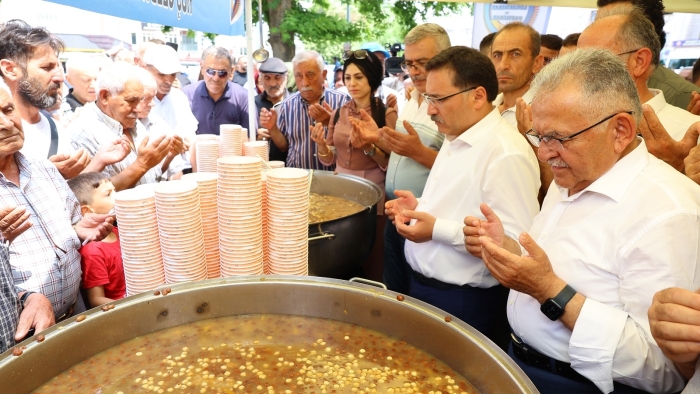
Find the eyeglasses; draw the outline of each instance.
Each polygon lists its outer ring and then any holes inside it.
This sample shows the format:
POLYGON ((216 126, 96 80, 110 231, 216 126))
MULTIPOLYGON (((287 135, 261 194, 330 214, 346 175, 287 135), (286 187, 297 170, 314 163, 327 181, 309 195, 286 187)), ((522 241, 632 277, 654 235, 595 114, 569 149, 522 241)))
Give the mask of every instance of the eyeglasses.
POLYGON ((368 51, 363 49, 359 49, 359 50, 352 51, 348 51, 344 52, 343 57, 343 61, 346 61, 352 57, 354 57, 359 60, 367 59, 368 55, 368 51))
POLYGON ((639 51, 641 48, 633 50, 632 50, 616 54, 616 56, 620 56, 629 54, 639 51))
POLYGON ((217 70, 209 68, 207 70, 206 68, 206 73, 211 77, 213 77, 218 74, 218 77, 221 78, 225 78, 228 76, 229 72, 230 71, 224 70, 217 70))
POLYGON ((423 71, 425 70, 425 66, 427 63, 427 61, 415 62, 407 62, 405 61, 401 63, 401 67, 404 69, 409 70, 412 68, 417 71, 423 71))
POLYGON ((426 101, 428 105, 431 105, 437 108, 440 107, 443 102, 448 99, 459 94, 475 89, 477 87, 472 87, 446 96, 440 97, 433 97, 423 93, 422 96, 426 101))
POLYGON ((631 115, 635 112, 632 111, 623 111, 611 115, 592 125, 580 131, 563 138, 557 138, 550 136, 541 136, 533 129, 531 129, 525 133, 525 135, 530 143, 535 147, 540 147, 541 142, 547 145, 549 149, 557 152, 563 150, 563 142, 570 140, 581 134, 598 126, 618 115, 624 113, 631 115))

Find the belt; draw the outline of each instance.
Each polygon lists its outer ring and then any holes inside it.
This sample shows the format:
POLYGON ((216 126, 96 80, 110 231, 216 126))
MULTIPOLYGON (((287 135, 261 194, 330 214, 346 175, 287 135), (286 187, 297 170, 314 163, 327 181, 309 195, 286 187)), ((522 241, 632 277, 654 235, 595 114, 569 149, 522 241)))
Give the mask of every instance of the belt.
POLYGON ((70 306, 68 310, 66 312, 56 319, 56 323, 58 323, 66 319, 71 317, 73 314, 75 306, 75 302, 74 304, 70 306))
POLYGON ((513 352, 517 358, 528 365, 541 369, 572 380, 592 384, 589 380, 580 374, 572 368, 570 363, 563 362, 544 355, 522 342, 519 337, 511 333, 513 352))
POLYGON ((444 290, 453 289, 458 289, 473 288, 472 286, 466 285, 457 285, 443 282, 436 279, 427 277, 412 269, 413 278, 419 283, 425 286, 444 290))

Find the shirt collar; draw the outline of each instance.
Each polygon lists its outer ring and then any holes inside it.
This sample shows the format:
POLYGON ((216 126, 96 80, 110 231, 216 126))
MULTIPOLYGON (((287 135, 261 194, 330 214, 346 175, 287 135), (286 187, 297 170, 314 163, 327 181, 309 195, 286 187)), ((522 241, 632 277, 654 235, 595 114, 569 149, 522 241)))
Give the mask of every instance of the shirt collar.
MULTIPOLYGON (((225 99, 227 100, 230 99, 232 94, 231 91, 232 90, 230 85, 234 83, 230 81, 227 81, 223 95, 220 97, 218 101, 222 101, 220 100, 225 99)), ((204 81, 203 80, 198 88, 201 89, 200 94, 201 97, 208 98, 206 97, 211 98, 211 97, 206 87, 206 85, 204 81)))
MULTIPOLYGON (((529 89, 528 90, 522 97, 523 101, 524 101, 528 104, 532 103, 533 95, 532 91, 533 90, 529 89)), ((503 103, 504 99, 504 95, 503 93, 499 93, 496 98, 492 103, 493 105, 497 107, 503 103)), ((512 111, 515 112, 516 108, 514 106, 505 110, 504 112, 508 111, 512 111)))
POLYGON ((649 155, 644 142, 641 138, 637 137, 640 142, 638 146, 624 157, 614 164, 612 168, 610 169, 581 192, 569 197, 568 194, 568 189, 559 187, 563 199, 573 201, 586 192, 592 192, 604 195, 610 198, 616 202, 620 201, 626 192, 630 185, 641 171, 649 164, 649 155))
POLYGON ((465 131, 454 140, 460 140, 472 146, 474 146, 492 131, 502 120, 502 118, 497 108, 494 108, 492 111, 470 128, 465 131))
POLYGON ((654 111, 657 115, 667 104, 663 91, 655 89, 649 89, 655 96, 643 104, 649 105, 654 111))
POLYGON ((94 106, 94 111, 97 117, 97 120, 105 124, 109 129, 113 131, 118 135, 123 135, 123 126, 117 121, 113 119, 103 112, 95 103, 90 103, 85 106, 94 106))

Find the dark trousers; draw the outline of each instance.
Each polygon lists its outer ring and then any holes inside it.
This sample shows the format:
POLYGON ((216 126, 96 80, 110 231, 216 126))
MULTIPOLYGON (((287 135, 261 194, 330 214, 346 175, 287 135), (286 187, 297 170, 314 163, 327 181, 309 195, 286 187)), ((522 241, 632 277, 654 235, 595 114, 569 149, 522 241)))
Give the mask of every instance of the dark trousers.
MULTIPOLYGON (((527 364, 514 355, 511 344, 508 349, 508 355, 512 358, 531 380, 541 394, 598 394, 602 392, 591 382, 583 382, 569 379, 527 364)), ((629 394, 646 393, 646 391, 615 383, 613 394, 629 394)))
POLYGON ((440 289, 421 284, 415 278, 411 277, 411 286, 409 295, 436 307, 467 323, 490 339, 506 352, 510 341, 510 327, 508 323, 506 308, 509 290, 501 285, 488 288, 464 287, 448 289, 440 289))
POLYGON ((404 253, 405 238, 398 233, 395 226, 391 221, 387 219, 384 231, 384 259, 383 282, 389 290, 395 291, 404 294, 408 294, 410 287, 411 275, 412 270, 406 260, 404 253))

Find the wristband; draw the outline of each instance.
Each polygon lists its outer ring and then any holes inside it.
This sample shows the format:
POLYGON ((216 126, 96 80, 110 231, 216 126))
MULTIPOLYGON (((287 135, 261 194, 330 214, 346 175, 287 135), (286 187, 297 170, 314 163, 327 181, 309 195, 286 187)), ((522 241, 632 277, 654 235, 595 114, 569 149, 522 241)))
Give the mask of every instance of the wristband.
POLYGON ((26 291, 20 298, 19 300, 22 308, 24 308, 24 305, 26 301, 30 295, 35 294, 35 292, 31 291, 26 291))

